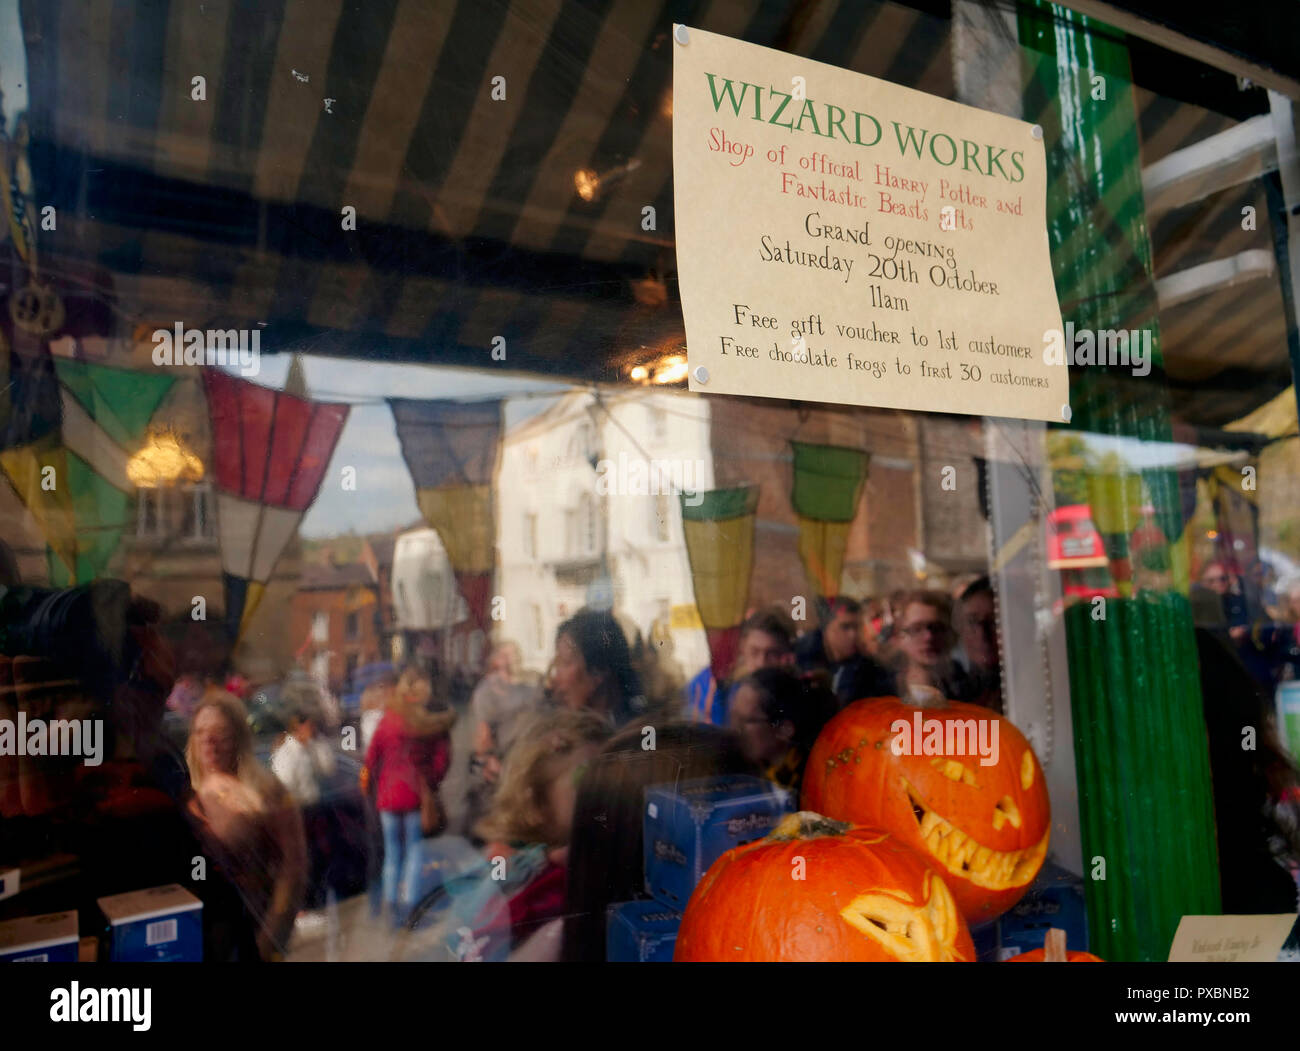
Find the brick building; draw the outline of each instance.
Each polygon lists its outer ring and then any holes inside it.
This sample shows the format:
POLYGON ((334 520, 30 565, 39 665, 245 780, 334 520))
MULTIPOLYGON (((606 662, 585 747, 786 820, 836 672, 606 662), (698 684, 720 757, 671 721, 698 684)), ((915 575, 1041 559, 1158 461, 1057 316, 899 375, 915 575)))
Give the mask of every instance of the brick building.
POLYGON ((296 656, 300 664, 337 694, 347 692, 355 669, 368 663, 384 659, 387 653, 381 627, 380 586, 368 566, 358 562, 340 565, 304 565, 299 588, 291 601, 289 635, 296 645, 296 656))

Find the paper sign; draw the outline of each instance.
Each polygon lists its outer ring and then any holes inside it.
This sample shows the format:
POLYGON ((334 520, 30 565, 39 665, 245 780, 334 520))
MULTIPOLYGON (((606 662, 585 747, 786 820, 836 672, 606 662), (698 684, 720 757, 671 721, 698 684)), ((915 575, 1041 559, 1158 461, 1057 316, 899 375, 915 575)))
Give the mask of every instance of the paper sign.
POLYGON ((1169 962, 1274 962, 1298 918, 1295 914, 1268 915, 1183 916, 1170 949, 1169 962))
POLYGON ((1062 327, 1048 252, 1045 150, 1032 125, 818 62, 681 26, 675 35, 673 109, 676 250, 692 390, 1055 421, 1068 417, 1068 374, 1059 334, 1062 327))

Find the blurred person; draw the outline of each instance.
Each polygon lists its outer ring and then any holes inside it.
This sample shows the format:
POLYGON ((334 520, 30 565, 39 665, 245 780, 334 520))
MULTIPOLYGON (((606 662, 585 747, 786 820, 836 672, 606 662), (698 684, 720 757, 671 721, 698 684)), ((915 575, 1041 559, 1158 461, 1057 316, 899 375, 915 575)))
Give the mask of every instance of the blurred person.
POLYGON ((729 716, 731 729, 737 734, 744 757, 756 766, 765 778, 791 791, 797 800, 806 760, 818 733, 838 708, 837 698, 812 675, 801 676, 786 668, 766 668, 752 673, 740 681, 732 698, 729 716))
POLYGON ((333 776, 336 766, 333 748, 319 733, 319 711, 307 704, 300 703, 289 710, 286 719, 284 736, 271 755, 270 764, 273 772, 300 807, 312 807, 320 801, 323 781, 333 776))
POLYGON ((965 700, 1001 713, 1003 709, 1001 666, 998 645, 995 598, 989 577, 983 576, 972 581, 959 595, 955 615, 958 644, 953 657, 966 673, 965 696, 956 699, 965 700))
POLYGON ((854 599, 842 596, 820 603, 821 626, 800 637, 795 644, 795 663, 802 672, 824 672, 829 681, 831 690, 842 706, 864 697, 889 695, 892 691, 892 678, 884 667, 859 649, 862 630, 862 605, 854 599))
MULTIPOLYGON (((256 759, 246 709, 239 699, 226 691, 210 690, 198 704, 185 754, 193 790, 187 808, 209 860, 238 890, 255 931, 256 957, 268 961, 284 956, 303 892, 306 875, 306 846, 301 816, 288 793, 256 759)), ((235 948, 235 957, 251 956, 247 946, 235 948)))
POLYGON ((489 809, 492 796, 499 781, 504 757, 510 750, 524 716, 536 709, 541 693, 535 685, 519 681, 521 660, 518 644, 508 640, 496 644, 487 661, 487 673, 471 694, 470 713, 473 729, 473 751, 469 766, 470 780, 467 802, 467 826, 473 829, 489 809))
POLYGON ((436 792, 450 765, 450 730, 456 715, 450 710, 430 711, 428 705, 434 694, 431 680, 423 671, 410 666, 401 675, 389 699, 389 705, 369 745, 361 774, 363 791, 368 792, 373 781, 383 840, 380 903, 393 923, 400 923, 417 881, 418 852, 412 849, 426 833, 431 811, 438 808, 436 792))
POLYGON ((944 592, 929 590, 916 590, 905 594, 901 602, 902 611, 898 625, 895 664, 895 695, 912 703, 928 703, 940 699, 959 699, 969 695, 968 677, 951 656, 953 641, 951 601, 944 592))
POLYGON ((888 652, 888 648, 896 643, 897 626, 902 616, 902 602, 907 593, 906 589, 895 589, 888 596, 883 605, 882 616, 882 624, 878 634, 879 645, 882 653, 888 652))
POLYGON ((643 840, 645 789, 649 786, 728 774, 756 774, 756 768, 745 758, 735 735, 724 728, 694 723, 681 723, 658 726, 654 750, 645 750, 641 727, 629 727, 612 739, 588 767, 578 787, 568 865, 567 898, 563 923, 562 958, 567 961, 604 962, 606 955, 606 910, 611 904, 645 897, 643 840))
MULTIPOLYGON (((338 831, 327 808, 322 805, 323 789, 337 769, 333 747, 319 733, 320 711, 310 700, 301 699, 293 704, 293 696, 301 697, 304 690, 289 693, 291 706, 285 716, 282 735, 271 755, 270 768, 301 810, 308 851, 308 877, 304 897, 304 908, 311 910, 320 909, 326 902, 332 860, 335 854, 338 831)), ((317 921, 321 918, 299 914, 299 923, 317 921)))
POLYGON ((668 618, 660 617, 653 620, 647 637, 634 648, 634 664, 643 684, 647 703, 647 714, 661 720, 671 720, 679 717, 686 677, 681 664, 674 658, 675 642, 668 618))
POLYGON ((1284 636, 1282 665, 1279 671, 1279 681, 1292 681, 1300 679, 1300 579, 1293 579, 1287 583, 1282 592, 1280 618, 1284 636))
POLYGON ((1213 789, 1223 909, 1224 914, 1284 913, 1297 911, 1297 885, 1287 869, 1300 865, 1300 773, 1277 739, 1270 699, 1222 637, 1200 626, 1195 630, 1213 789), (1257 728, 1255 748, 1242 748, 1242 727, 1257 728))
POLYGON ((741 625, 737 646, 737 655, 726 681, 719 682, 708 665, 686 685, 686 702, 688 714, 693 721, 726 727, 728 703, 736 682, 751 672, 760 668, 794 664, 794 626, 783 612, 773 609, 763 609, 751 613, 741 625))
POLYGON ((1195 622, 1229 642, 1248 671, 1260 686, 1271 693, 1285 672, 1290 646, 1288 629, 1276 621, 1266 607, 1263 591, 1272 587, 1271 566, 1256 559, 1246 579, 1235 576, 1224 561, 1210 561, 1202 570, 1199 596, 1194 588, 1192 599, 1195 622))
POLYGON ((362 691, 360 701, 361 714, 359 722, 361 737, 361 747, 363 754, 367 751, 375 731, 392 702, 392 695, 396 687, 398 676, 390 666, 383 666, 375 674, 373 679, 362 691))
POLYGON ((1204 597, 1199 601, 1193 595, 1193 606, 1203 615, 1197 616, 1197 621, 1214 630, 1220 631, 1235 644, 1244 640, 1249 633, 1248 619, 1244 602, 1236 579, 1225 562, 1214 560, 1203 567, 1199 583, 1204 597))
POLYGON ((187 721, 191 718, 206 689, 203 679, 199 674, 189 671, 181 674, 176 680, 167 698, 166 705, 167 710, 175 713, 187 721))
POLYGON ((1279 599, 1277 588, 1278 575, 1276 570, 1272 564, 1262 559, 1256 558, 1247 569, 1242 581, 1243 596, 1249 616, 1254 620, 1265 618, 1271 621, 1278 619, 1280 614, 1279 599))
POLYGON ((584 608, 561 625, 557 632, 555 652, 547 691, 551 704, 571 709, 588 708, 605 716, 613 728, 620 727, 645 709, 645 699, 640 681, 633 666, 629 644, 624 632, 611 613, 584 608))
POLYGON ((880 636, 884 624, 883 603, 878 598, 870 598, 863 601, 862 633, 860 639, 860 647, 862 652, 873 658, 877 658, 883 645, 880 636))
POLYGON ((475 830, 486 843, 482 854, 491 861, 504 857, 509 880, 507 899, 512 945, 519 945, 548 921, 562 914, 565 901, 566 870, 577 788, 583 772, 610 736, 609 724, 596 710, 563 708, 551 712, 533 725, 531 734, 512 748, 501 771, 501 781, 488 815, 475 830))

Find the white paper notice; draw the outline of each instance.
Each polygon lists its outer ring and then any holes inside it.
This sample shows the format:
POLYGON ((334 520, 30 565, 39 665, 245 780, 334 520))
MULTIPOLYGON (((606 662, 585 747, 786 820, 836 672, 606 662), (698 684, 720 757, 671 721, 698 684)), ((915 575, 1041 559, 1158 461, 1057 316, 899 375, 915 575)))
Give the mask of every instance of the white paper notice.
POLYGON ((1069 399, 1067 366, 1044 361, 1050 333, 1062 330, 1045 229, 1046 171, 1044 148, 1032 125, 835 67, 691 28, 674 39, 674 173, 678 270, 688 349, 690 390, 1059 421, 1069 399))
POLYGON ((1274 962, 1296 921, 1296 914, 1279 915, 1249 915, 1183 916, 1170 949, 1169 962, 1274 962))

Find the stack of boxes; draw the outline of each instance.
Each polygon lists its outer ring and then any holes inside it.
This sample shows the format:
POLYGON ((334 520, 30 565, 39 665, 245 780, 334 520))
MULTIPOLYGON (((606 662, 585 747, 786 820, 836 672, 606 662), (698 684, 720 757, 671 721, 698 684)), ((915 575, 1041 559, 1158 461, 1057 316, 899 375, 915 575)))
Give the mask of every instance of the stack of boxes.
POLYGON ((607 927, 607 959, 612 962, 671 962, 681 912, 698 882, 714 861, 730 849, 765 837, 796 805, 789 792, 763 779, 742 775, 726 775, 646 788, 643 831, 646 890, 652 899, 610 905, 607 927))
POLYGON ((0 962, 76 962, 78 958, 79 931, 77 914, 74 910, 51 914, 23 917, 0 923, 0 962))
MULTIPOLYGON (((107 921, 110 934, 109 960, 123 962, 202 961, 202 901, 176 883, 98 899, 99 907, 107 921)), ((0 962, 92 962, 98 958, 98 937, 79 938, 78 912, 72 911, 22 917, 0 923, 0 962)))

